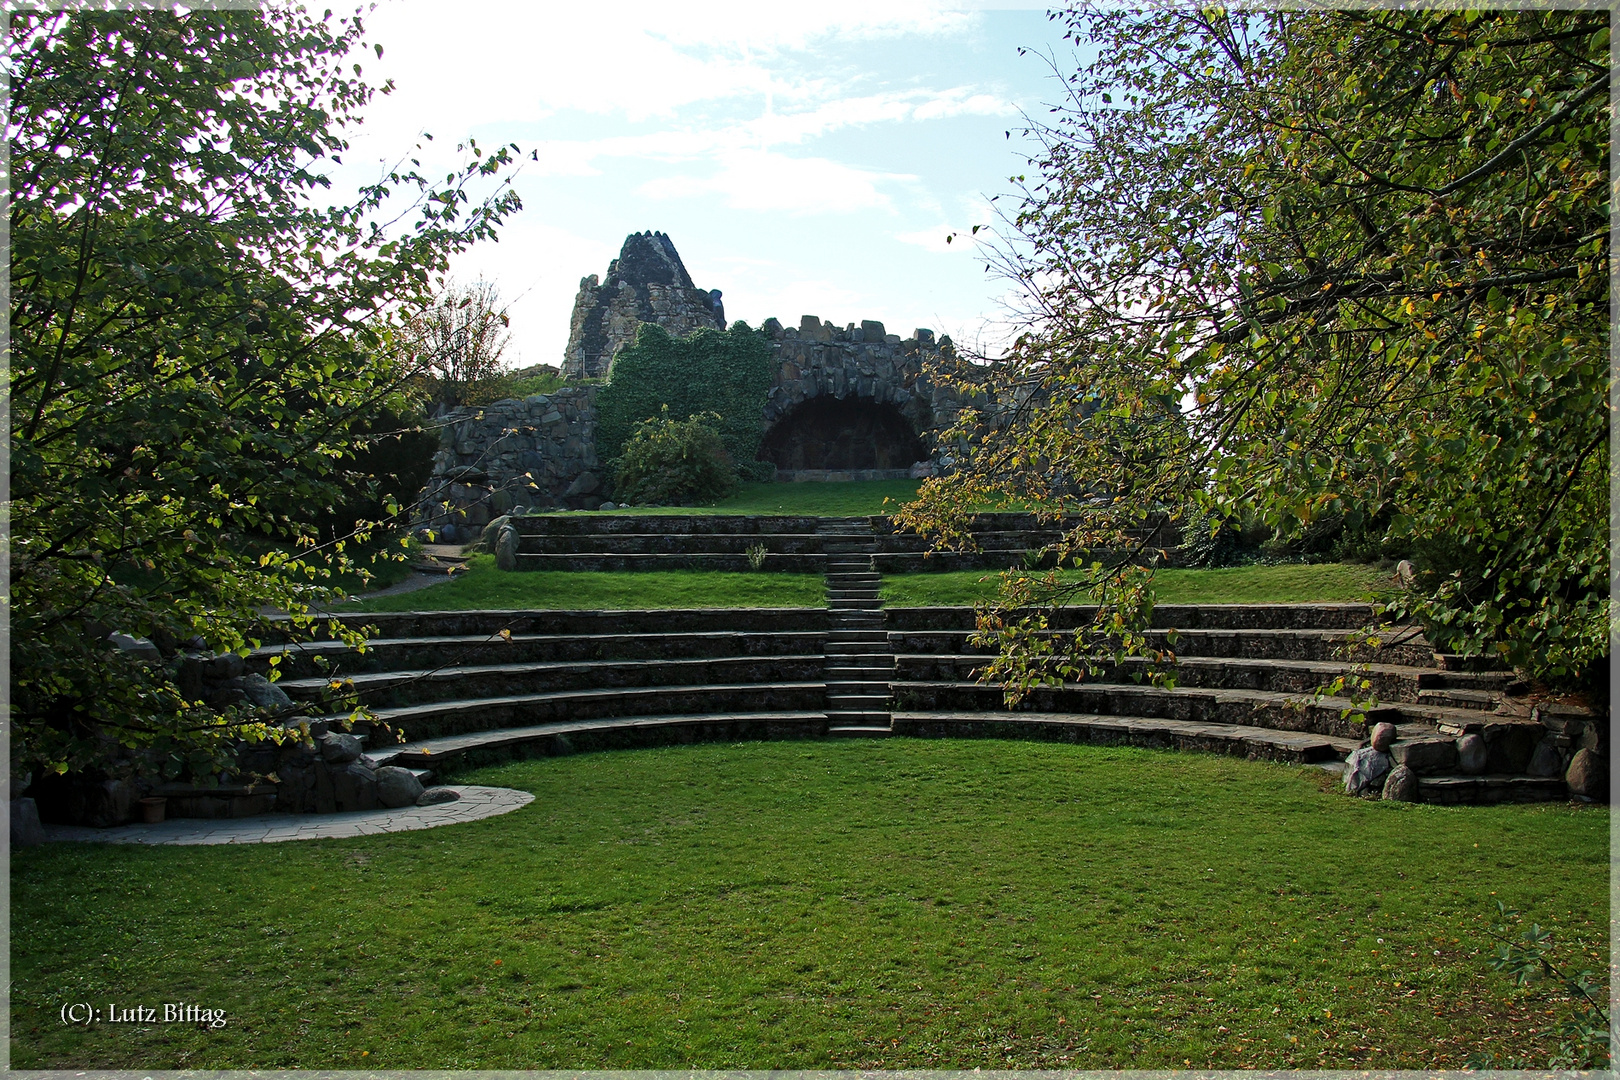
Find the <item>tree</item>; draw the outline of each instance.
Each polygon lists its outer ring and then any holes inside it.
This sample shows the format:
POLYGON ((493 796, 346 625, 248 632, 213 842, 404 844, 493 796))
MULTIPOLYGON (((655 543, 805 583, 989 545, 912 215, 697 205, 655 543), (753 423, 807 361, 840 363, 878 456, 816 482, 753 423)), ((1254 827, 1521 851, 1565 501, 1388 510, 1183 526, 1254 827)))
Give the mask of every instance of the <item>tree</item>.
POLYGON ((437 404, 445 410, 462 404, 470 385, 491 379, 501 372, 500 360, 509 341, 509 317, 495 285, 480 279, 467 288, 452 284, 443 289, 431 305, 412 319, 406 330, 405 350, 416 367, 433 382, 437 404))
POLYGON ((11 77, 11 487, 13 772, 64 772, 135 753, 144 768, 211 770, 233 739, 276 736, 257 713, 204 707, 177 683, 176 648, 244 652, 271 629, 266 610, 280 608, 307 631, 312 604, 335 597, 316 566, 275 549, 258 555, 245 538, 272 535, 288 546, 313 542, 308 519, 337 498, 340 474, 368 444, 365 423, 386 408, 403 414, 406 366, 391 358, 402 315, 425 304, 449 254, 491 233, 519 203, 502 179, 513 153, 466 147, 468 163, 437 184, 411 166, 391 170, 349 205, 325 206, 315 197, 330 184, 322 169, 347 149, 342 135, 374 93, 348 55, 365 49, 360 17, 334 21, 274 7, 267 10, 13 12, 6 51, 11 77), (153 639, 165 661, 151 664, 111 646, 109 631, 153 639))
MULTIPOLYGON (((1057 512, 1077 502, 1048 478, 1054 468, 1107 496, 1067 536, 1073 550, 1114 544, 1157 514, 1263 521, 1285 538, 1332 521, 1418 563, 1420 587, 1391 601, 1391 614, 1417 616, 1441 648, 1496 655, 1549 680, 1577 679, 1608 655, 1609 41, 1605 11, 1314 11, 1231 14, 1214 6, 1143 14, 1093 8, 1060 14, 1068 41, 1096 49, 1097 60, 1064 78, 1066 95, 1048 121, 1027 127, 1041 147, 994 259, 1024 286, 1030 330, 1017 342, 1002 389, 1007 409, 970 418, 955 434, 968 449, 962 473, 926 485, 911 520, 947 534, 978 499, 1016 494, 1057 512)), ((1081 584, 1101 605, 1095 622, 1061 650, 1042 652, 1036 624, 992 613, 985 624, 1005 640, 999 672, 1016 686, 1097 668, 1151 612, 1150 575, 1118 558, 1081 584)), ((1066 603, 1075 591, 1050 579, 1008 594, 1008 605, 1066 603)), ((1135 561, 1165 538, 1138 540, 1135 561)))

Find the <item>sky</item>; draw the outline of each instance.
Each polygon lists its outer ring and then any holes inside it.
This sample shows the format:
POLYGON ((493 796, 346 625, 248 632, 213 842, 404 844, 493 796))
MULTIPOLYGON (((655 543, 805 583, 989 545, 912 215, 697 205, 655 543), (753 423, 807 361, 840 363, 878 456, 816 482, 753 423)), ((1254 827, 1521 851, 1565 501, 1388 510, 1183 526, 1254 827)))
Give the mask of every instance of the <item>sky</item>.
POLYGON ((757 326, 770 316, 795 326, 806 313, 843 325, 874 318, 902 337, 923 326, 995 356, 1010 338, 1006 280, 990 273, 968 233, 996 222, 992 195, 1012 202, 1010 176, 1027 172, 1021 117, 1041 114, 1060 89, 1045 61, 1017 50, 1062 51, 1060 36, 1042 9, 873 0, 857 3, 508 3, 495 0, 382 0, 367 18, 367 38, 385 49, 363 67, 368 81, 394 80, 394 92, 374 99, 354 133, 338 184, 372 181, 431 132, 424 164, 448 172, 456 143, 471 137, 484 147, 516 142, 525 162, 514 184, 525 206, 502 227, 499 243, 478 245, 452 264, 456 279, 492 281, 509 307, 512 340, 503 359, 511 367, 560 362, 581 277, 604 274, 629 233, 656 229, 670 236, 698 288, 722 290, 727 319, 757 326))

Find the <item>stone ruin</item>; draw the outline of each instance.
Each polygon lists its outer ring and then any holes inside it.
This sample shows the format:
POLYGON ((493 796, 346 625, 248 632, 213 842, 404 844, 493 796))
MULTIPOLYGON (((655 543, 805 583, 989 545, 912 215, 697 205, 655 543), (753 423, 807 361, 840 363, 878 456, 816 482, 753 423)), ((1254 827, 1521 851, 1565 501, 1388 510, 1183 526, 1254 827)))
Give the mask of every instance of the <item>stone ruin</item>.
MULTIPOLYGON (((772 351, 773 379, 765 407, 761 459, 776 464, 778 480, 869 480, 936 475, 949 456, 937 437, 966 406, 994 407, 985 393, 968 394, 934 380, 940 370, 970 374, 979 369, 957 358, 951 339, 921 327, 904 339, 873 319, 839 326, 807 314, 796 327, 785 327, 773 317, 762 324, 772 351)), ((446 417, 419 521, 450 542, 471 540, 489 520, 513 509, 595 509, 611 497, 610 480, 595 453, 595 385, 573 385, 551 393, 458 410, 446 417)), ((725 328, 720 293, 696 288, 667 235, 651 232, 630 235, 601 285, 593 274, 583 280, 575 304, 562 373, 573 380, 610 376, 613 357, 633 341, 642 322, 656 323, 674 336, 686 336, 703 327, 725 328)))
POLYGON ((659 232, 634 233, 626 239, 618 258, 610 263, 605 282, 599 283, 595 274, 582 279, 574 306, 562 369, 565 378, 601 378, 608 374, 612 359, 621 348, 633 344, 640 323, 657 323, 675 337, 685 337, 703 327, 727 328, 720 290, 698 290, 668 237, 659 232))

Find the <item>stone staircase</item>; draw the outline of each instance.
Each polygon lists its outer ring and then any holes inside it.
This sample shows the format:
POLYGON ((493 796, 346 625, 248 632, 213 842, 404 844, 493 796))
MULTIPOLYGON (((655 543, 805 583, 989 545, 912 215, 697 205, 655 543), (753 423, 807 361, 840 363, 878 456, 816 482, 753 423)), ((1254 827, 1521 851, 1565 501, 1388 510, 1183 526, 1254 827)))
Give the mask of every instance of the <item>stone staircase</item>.
POLYGON ((870 525, 863 519, 828 519, 819 528, 826 557, 825 571, 830 622, 825 659, 826 704, 829 735, 840 737, 886 737, 892 732, 888 707, 894 666, 879 597, 880 575, 872 565, 878 546, 870 525))

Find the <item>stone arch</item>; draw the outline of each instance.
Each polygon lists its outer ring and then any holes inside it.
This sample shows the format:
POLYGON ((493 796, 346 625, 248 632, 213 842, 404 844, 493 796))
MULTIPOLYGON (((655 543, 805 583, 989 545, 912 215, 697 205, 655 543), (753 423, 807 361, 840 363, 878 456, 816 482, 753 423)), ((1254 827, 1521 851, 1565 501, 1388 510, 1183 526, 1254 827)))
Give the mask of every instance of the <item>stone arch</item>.
POLYGON ((780 470, 904 470, 928 456, 927 448, 915 427, 895 405, 868 398, 817 395, 793 407, 765 432, 758 455, 760 460, 772 462, 780 470))

